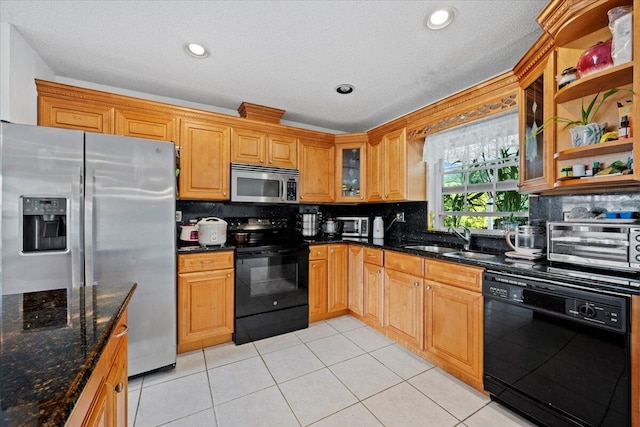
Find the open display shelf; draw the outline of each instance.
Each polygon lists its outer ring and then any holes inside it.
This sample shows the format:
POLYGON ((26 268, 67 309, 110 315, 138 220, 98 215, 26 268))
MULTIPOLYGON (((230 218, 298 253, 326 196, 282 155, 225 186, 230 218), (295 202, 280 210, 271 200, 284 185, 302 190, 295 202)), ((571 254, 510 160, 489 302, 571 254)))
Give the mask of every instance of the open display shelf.
POLYGON ((585 146, 572 148, 555 153, 554 158, 556 160, 564 160, 575 159, 585 157, 606 155, 631 151, 633 148, 633 138, 629 138, 623 139, 585 146))
POLYGON ((555 100, 558 104, 581 98, 601 91, 606 92, 609 88, 624 86, 633 83, 633 61, 610 67, 577 80, 566 86, 558 91, 555 96, 555 100))

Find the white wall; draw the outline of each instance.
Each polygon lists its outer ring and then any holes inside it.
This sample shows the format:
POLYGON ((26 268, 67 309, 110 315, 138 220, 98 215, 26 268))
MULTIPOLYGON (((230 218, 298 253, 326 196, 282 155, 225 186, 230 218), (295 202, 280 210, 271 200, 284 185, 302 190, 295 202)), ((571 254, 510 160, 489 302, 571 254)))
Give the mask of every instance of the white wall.
POLYGON ((0 119, 16 123, 37 124, 37 94, 34 79, 54 80, 55 75, 51 70, 29 45, 14 27, 4 22, 0 22, 0 119))

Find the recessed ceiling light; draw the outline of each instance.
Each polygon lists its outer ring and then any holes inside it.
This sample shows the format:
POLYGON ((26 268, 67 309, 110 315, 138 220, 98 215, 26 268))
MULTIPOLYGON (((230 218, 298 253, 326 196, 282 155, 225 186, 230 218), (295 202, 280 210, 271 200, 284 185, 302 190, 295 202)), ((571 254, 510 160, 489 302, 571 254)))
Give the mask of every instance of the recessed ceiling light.
POLYGON ((453 20, 456 12, 454 8, 450 7, 438 9, 428 15, 426 24, 428 28, 435 30, 444 28, 450 24, 453 20))
POLYGON ((194 43, 190 43, 185 46, 185 50, 192 56, 199 58, 204 58, 208 56, 208 52, 202 45, 194 43))
POLYGON ((349 94, 353 92, 354 91, 354 87, 352 85, 348 84, 342 84, 336 87, 336 92, 340 94, 349 94))

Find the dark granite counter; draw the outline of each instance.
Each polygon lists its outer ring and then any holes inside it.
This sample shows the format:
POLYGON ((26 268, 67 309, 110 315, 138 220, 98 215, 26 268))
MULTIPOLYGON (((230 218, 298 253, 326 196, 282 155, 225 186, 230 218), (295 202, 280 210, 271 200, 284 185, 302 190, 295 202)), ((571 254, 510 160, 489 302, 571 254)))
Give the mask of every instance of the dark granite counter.
POLYGON ((197 243, 189 243, 179 242, 176 248, 178 254, 182 254, 197 253, 217 251, 226 250, 235 250, 235 245, 228 243, 228 242, 222 245, 205 246, 201 246, 197 243))
POLYGON ((136 284, 104 285, 7 295, 2 296, 0 348, 0 426, 59 426, 64 425, 96 365, 119 318, 133 295, 136 284))

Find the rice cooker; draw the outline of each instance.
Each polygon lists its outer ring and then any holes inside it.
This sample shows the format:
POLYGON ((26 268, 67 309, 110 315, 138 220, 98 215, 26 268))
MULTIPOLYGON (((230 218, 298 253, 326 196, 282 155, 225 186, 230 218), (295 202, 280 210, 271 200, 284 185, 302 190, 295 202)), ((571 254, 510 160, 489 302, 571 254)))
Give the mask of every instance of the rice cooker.
POLYGON ((227 232, 227 222, 219 218, 213 217, 202 218, 202 219, 196 223, 196 228, 198 232, 198 243, 203 246, 216 245, 221 245, 226 242, 227 232))

